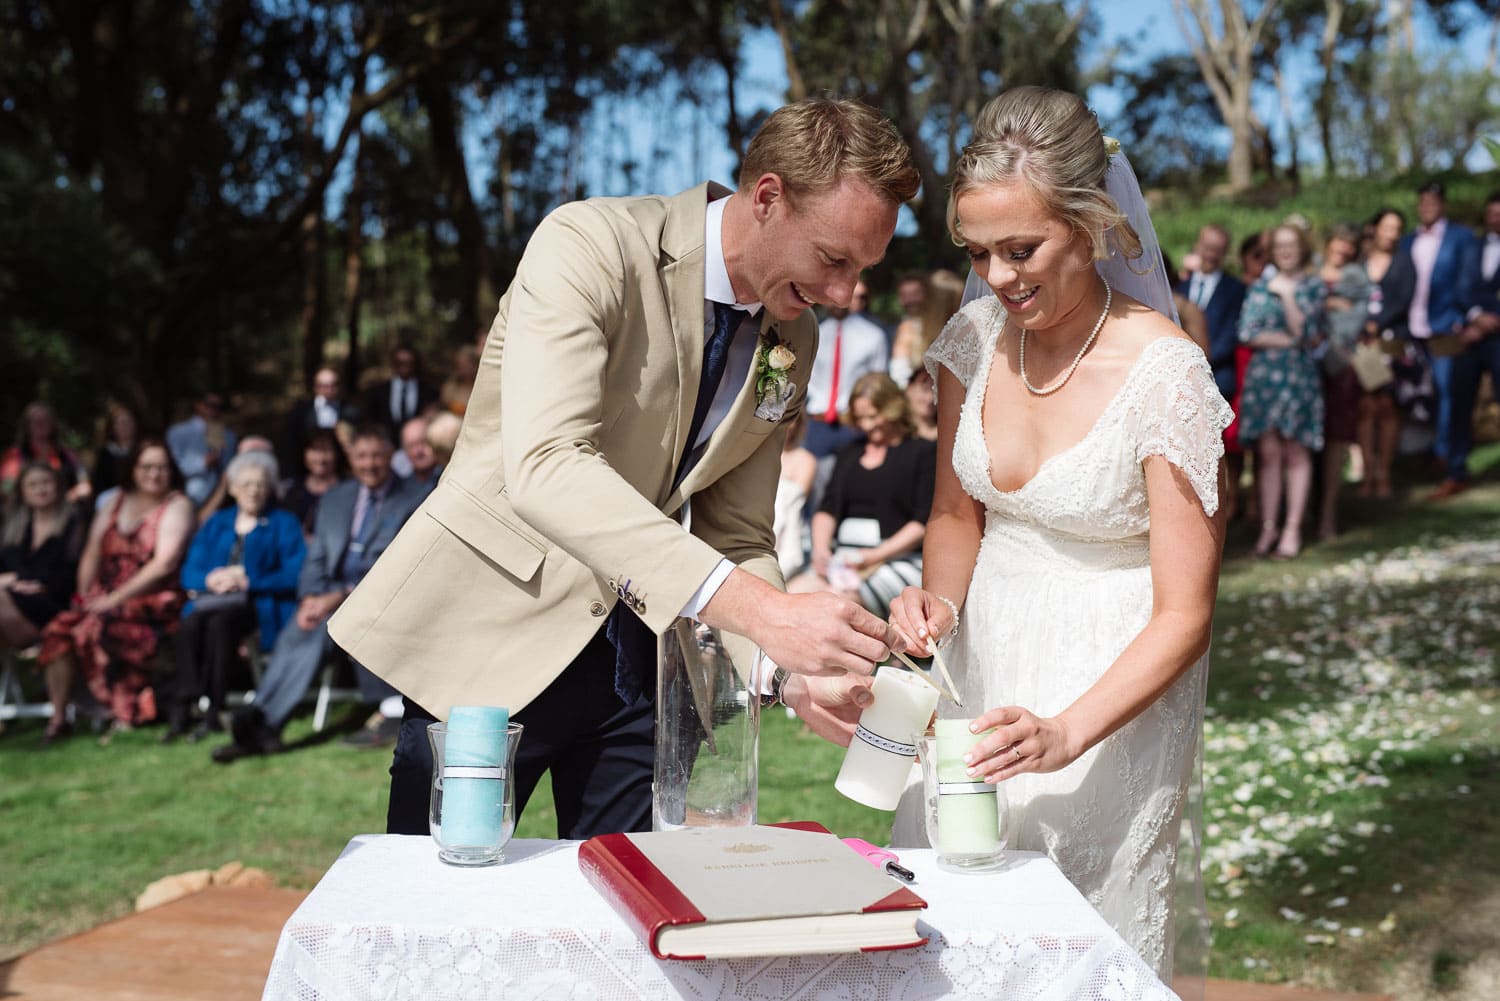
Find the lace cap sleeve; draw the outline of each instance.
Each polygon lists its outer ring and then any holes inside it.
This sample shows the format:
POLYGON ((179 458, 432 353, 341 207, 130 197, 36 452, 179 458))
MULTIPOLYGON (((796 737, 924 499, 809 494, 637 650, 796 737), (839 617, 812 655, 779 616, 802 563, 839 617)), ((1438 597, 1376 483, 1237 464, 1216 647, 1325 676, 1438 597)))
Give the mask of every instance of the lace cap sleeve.
POLYGON ((1150 368, 1146 378, 1146 389, 1141 399, 1135 442, 1136 461, 1143 463, 1148 456, 1162 456, 1184 472, 1208 515, 1213 515, 1219 507, 1219 463, 1224 453, 1223 432, 1233 419, 1233 413, 1216 386, 1210 366, 1201 349, 1185 339, 1172 338, 1153 346, 1157 357, 1147 360, 1150 368))
POLYGON ((940 334, 924 353, 924 364, 933 379, 935 390, 939 382, 938 366, 948 368, 965 388, 969 387, 978 366, 987 339, 985 333, 995 325, 995 301, 991 297, 973 301, 951 317, 940 334))

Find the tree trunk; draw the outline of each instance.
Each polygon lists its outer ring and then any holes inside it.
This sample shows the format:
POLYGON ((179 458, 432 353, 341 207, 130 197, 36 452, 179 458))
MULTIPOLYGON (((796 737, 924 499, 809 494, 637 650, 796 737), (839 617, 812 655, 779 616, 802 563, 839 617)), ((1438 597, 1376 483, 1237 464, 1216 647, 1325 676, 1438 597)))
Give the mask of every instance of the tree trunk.
POLYGON ((353 136, 354 154, 354 167, 350 190, 346 202, 346 242, 344 268, 343 323, 348 343, 348 353, 344 381, 351 395, 357 386, 361 366, 359 330, 362 301, 364 166, 362 151, 363 132, 360 127, 353 136))
POLYGON ((479 328, 480 298, 488 299, 490 257, 483 222, 473 196, 462 147, 460 116, 452 85, 448 80, 433 76, 418 83, 418 95, 428 113, 430 139, 439 191, 447 205, 458 236, 459 278, 457 312, 450 335, 456 340, 469 342, 479 328))
MULTIPOLYGON (((325 266, 321 212, 310 206, 303 214, 300 226, 300 242, 302 270, 302 301, 299 322, 302 351, 302 373, 304 384, 310 384, 314 374, 323 363, 324 351, 323 334, 325 311, 325 266)), ((304 160, 304 182, 310 185, 317 183, 311 172, 317 159, 310 151, 317 148, 318 119, 314 102, 310 100, 303 118, 304 146, 309 151, 304 160)))
POLYGON ((802 76, 791 36, 790 26, 783 5, 783 0, 770 0, 769 10, 773 25, 781 44, 788 81, 788 100, 792 102, 803 100, 807 95, 807 89, 802 76))
POLYGON ((1320 45, 1320 59, 1322 76, 1314 106, 1323 158, 1326 178, 1332 179, 1337 176, 1338 168, 1334 146, 1333 125, 1336 88, 1335 79, 1335 60, 1336 48, 1340 35, 1345 4, 1343 0, 1325 0, 1325 13, 1320 45))

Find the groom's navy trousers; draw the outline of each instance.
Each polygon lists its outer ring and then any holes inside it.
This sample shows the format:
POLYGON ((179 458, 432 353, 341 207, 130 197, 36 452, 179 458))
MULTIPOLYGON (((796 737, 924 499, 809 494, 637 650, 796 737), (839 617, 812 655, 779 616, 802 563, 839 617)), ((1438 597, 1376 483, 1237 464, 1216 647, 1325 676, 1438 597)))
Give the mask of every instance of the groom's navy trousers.
MULTIPOLYGON (((654 747, 654 684, 627 705, 615 691, 616 651, 601 628, 581 653, 536 699, 512 716, 512 722, 524 724, 514 773, 516 809, 519 817, 543 773, 550 769, 559 838, 581 840, 598 834, 651 830, 654 747)), ((387 831, 394 834, 429 834, 429 803, 433 758, 425 729, 434 717, 409 699, 393 758, 387 831)))

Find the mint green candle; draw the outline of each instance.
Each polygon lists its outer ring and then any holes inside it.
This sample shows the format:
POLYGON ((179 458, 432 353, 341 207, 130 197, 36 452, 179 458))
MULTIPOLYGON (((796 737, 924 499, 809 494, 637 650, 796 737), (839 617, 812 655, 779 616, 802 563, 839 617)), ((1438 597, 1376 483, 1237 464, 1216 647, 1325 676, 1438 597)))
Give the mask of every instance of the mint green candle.
POLYGON ((997 795, 996 786, 976 780, 968 775, 962 758, 984 735, 969 732, 970 720, 937 720, 934 725, 937 749, 936 770, 938 785, 937 820, 937 850, 944 855, 992 854, 1000 849, 997 795))

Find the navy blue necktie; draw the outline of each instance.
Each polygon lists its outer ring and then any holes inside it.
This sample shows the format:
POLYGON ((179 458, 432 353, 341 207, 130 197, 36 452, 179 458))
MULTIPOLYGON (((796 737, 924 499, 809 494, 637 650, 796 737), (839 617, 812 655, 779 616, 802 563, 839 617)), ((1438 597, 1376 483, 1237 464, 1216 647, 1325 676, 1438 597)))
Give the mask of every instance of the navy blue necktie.
MULTIPOLYGON (((620 601, 616 603, 606 623, 606 637, 616 650, 615 693, 629 706, 646 691, 647 683, 654 678, 656 666, 656 637, 649 628, 620 601)), ((700 455, 695 446, 723 378, 733 337, 745 315, 743 311, 731 305, 713 302, 714 329, 705 346, 704 361, 695 407, 685 445, 674 480, 674 486, 682 480, 700 455)))

